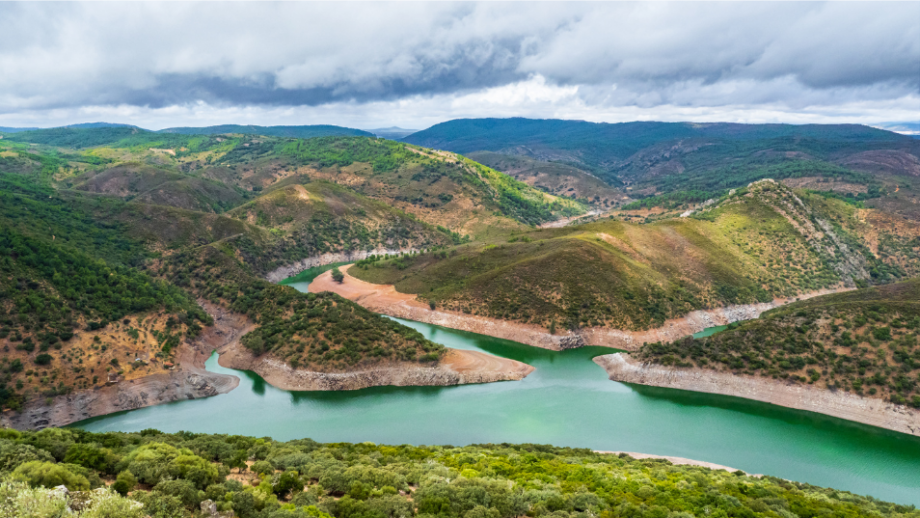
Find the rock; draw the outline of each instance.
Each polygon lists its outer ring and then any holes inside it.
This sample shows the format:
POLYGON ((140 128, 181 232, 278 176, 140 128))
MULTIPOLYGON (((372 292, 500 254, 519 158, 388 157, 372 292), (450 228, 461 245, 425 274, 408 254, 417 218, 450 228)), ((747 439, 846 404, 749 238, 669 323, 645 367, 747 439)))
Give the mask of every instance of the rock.
POLYGON ((201 502, 200 505, 201 512, 203 515, 213 517, 218 515, 216 503, 209 499, 201 502))

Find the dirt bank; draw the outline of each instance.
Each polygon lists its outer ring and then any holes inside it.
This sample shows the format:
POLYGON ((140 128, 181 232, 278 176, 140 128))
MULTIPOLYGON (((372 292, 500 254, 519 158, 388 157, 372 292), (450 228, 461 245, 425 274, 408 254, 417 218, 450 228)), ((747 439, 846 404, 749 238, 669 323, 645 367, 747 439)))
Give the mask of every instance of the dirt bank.
POLYGON ((417 249, 389 249, 381 248, 376 250, 366 251, 328 253, 317 256, 309 257, 296 262, 276 269, 266 275, 266 280, 270 282, 276 283, 310 268, 336 263, 345 262, 352 262, 364 259, 372 255, 397 255, 401 253, 417 252, 417 249))
POLYGON ((325 373, 292 368, 287 364, 268 355, 256 357, 242 347, 229 348, 219 358, 220 365, 230 368, 253 370, 273 386, 286 390, 296 391, 317 390, 354 390, 378 386, 446 386, 463 384, 521 380, 535 369, 523 363, 478 352, 450 349, 446 356, 437 365, 431 366, 405 362, 378 365, 352 372, 334 373, 325 373))
POLYGON ((92 417, 180 400, 207 397, 231 391, 239 385, 239 377, 213 373, 204 370, 204 362, 214 349, 218 349, 236 341, 249 330, 247 321, 209 303, 201 304, 215 320, 215 325, 205 329, 197 339, 180 345, 175 359, 176 366, 172 369, 136 379, 56 397, 49 404, 42 398, 30 401, 20 414, 8 410, 0 418, 1 425, 18 429, 37 429, 63 426, 92 417))
POLYGON ((331 291, 356 302, 372 311, 396 317, 497 337, 551 350, 559 350, 588 345, 604 346, 627 350, 637 350, 645 342, 670 341, 701 331, 707 328, 758 317, 762 312, 794 301, 850 289, 820 290, 788 299, 778 299, 768 303, 729 306, 717 309, 692 311, 682 318, 667 320, 662 327, 645 331, 625 331, 607 328, 586 328, 573 332, 567 331, 551 334, 541 326, 510 322, 492 318, 441 310, 431 310, 429 306, 417 300, 417 295, 398 293, 393 285, 377 285, 354 278, 347 273, 352 264, 341 268, 346 277, 343 283, 333 282, 330 271, 320 275, 309 285, 310 292, 331 291))
POLYGON ((736 375, 704 369, 675 368, 654 364, 640 363, 623 352, 594 358, 595 362, 606 370, 611 380, 646 385, 733 396, 765 402, 786 407, 815 412, 913 435, 920 435, 920 411, 878 399, 861 397, 844 391, 832 391, 807 385, 754 376, 736 375))
MULTIPOLYGON (((595 453, 616 455, 625 454, 635 459, 663 459, 668 461, 675 465, 687 465, 703 467, 715 470, 725 470, 729 472, 734 472, 739 471, 738 469, 712 463, 683 458, 682 457, 664 456, 632 452, 614 451, 595 451, 595 453)), ((750 475, 756 477, 760 477, 763 475, 750 475)))

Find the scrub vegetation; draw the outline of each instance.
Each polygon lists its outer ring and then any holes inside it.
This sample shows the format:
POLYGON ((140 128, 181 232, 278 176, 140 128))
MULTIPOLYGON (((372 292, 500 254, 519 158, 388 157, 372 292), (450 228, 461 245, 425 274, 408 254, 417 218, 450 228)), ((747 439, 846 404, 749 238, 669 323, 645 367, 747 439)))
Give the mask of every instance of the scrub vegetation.
POLYGON ((868 397, 882 398, 896 404, 906 404, 920 409, 920 348, 917 343, 920 330, 920 280, 911 281, 818 297, 772 310, 758 319, 730 325, 726 330, 705 338, 695 339, 690 337, 670 343, 646 344, 637 355, 639 359, 679 367, 699 367, 742 374, 763 376, 835 390, 842 390, 868 397))
MULTIPOLYGON (((692 310, 770 301, 837 286, 888 282, 917 273, 920 262, 914 237, 888 252, 872 252, 872 227, 857 220, 853 206, 816 195, 798 195, 776 182, 759 182, 723 198, 720 202, 686 218, 665 218, 641 224, 615 218, 578 226, 516 233, 508 239, 395 258, 377 258, 360 262, 350 272, 361 279, 377 283, 395 284, 399 292, 416 293, 440 308, 540 325, 548 329, 598 326, 637 330, 657 327, 692 310)), ((906 223, 909 232, 915 233, 918 226, 906 223)))
POLYGON ((637 460, 625 455, 598 454, 589 450, 527 444, 418 447, 339 443, 322 444, 308 439, 280 442, 267 438, 187 433, 167 434, 148 429, 137 433, 94 433, 65 429, 49 429, 37 432, 0 431, 0 471, 8 478, 0 484, 0 510, 27 509, 25 516, 60 516, 56 514, 35 514, 38 508, 27 502, 41 502, 42 509, 80 507, 78 518, 114 517, 188 518, 203 516, 201 503, 242 518, 513 518, 521 516, 563 518, 671 517, 678 518, 696 516, 769 518, 834 516, 842 518, 868 516, 903 518, 920 516, 915 508, 772 477, 761 478, 698 467, 676 466, 664 460, 637 460), (66 496, 47 489, 63 484, 72 492, 66 496))

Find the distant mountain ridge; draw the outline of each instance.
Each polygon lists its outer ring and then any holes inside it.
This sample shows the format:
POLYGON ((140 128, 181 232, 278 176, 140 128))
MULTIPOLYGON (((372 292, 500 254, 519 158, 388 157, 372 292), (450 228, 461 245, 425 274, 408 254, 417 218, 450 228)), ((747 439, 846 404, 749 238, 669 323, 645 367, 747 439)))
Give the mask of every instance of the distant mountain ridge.
POLYGON ((420 130, 401 128, 393 125, 392 127, 371 129, 367 130, 379 137, 394 140, 399 140, 407 136, 418 132, 420 130))
POLYGON ((920 142, 906 135, 867 126, 853 124, 817 125, 657 122, 598 123, 567 120, 503 119, 454 119, 403 138, 406 143, 464 154, 486 151, 569 165, 584 170, 613 186, 632 191, 629 196, 642 197, 677 192, 688 193, 706 199, 763 178, 831 178, 869 186, 879 174, 914 177, 920 174, 920 142))
POLYGON ((159 130, 159 133, 196 134, 208 135, 230 133, 251 134, 269 136, 297 138, 309 138, 331 136, 359 136, 374 137, 373 133, 363 130, 331 125, 272 126, 226 124, 206 127, 176 127, 159 130))
POLYGON ((48 128, 30 127, 0 127, 0 132, 11 133, 15 133, 29 131, 36 131, 46 129, 57 129, 61 128, 70 129, 88 129, 105 128, 126 127, 142 129, 136 126, 128 124, 100 122, 94 122, 92 123, 82 123, 48 128))

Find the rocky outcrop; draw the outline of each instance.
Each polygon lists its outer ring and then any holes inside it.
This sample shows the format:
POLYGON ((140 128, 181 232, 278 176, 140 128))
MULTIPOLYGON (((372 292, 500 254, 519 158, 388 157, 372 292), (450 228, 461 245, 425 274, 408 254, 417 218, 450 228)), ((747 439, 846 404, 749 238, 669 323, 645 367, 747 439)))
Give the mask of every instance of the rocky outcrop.
POLYGON ((668 367, 658 364, 639 362, 623 352, 594 358, 595 363, 604 368, 611 380, 623 382, 732 396, 755 400, 791 408, 819 413, 913 435, 920 435, 920 411, 875 398, 868 398, 840 390, 834 391, 809 385, 761 377, 734 374, 705 369, 668 367))
POLYGON ((125 410, 129 410, 181 400, 208 397, 231 391, 239 385, 239 377, 209 372, 204 369, 204 362, 213 351, 239 342, 239 338, 254 326, 243 316, 231 313, 218 306, 202 301, 198 301, 214 319, 214 325, 206 328, 196 340, 182 344, 177 352, 176 365, 173 369, 141 378, 119 382, 109 386, 99 387, 53 398, 50 403, 43 399, 30 401, 20 413, 6 412, 0 417, 0 425, 19 429, 38 429, 63 426, 89 418, 125 410))
POLYGON ((542 327, 450 311, 434 310, 417 300, 417 295, 398 293, 393 285, 377 285, 354 278, 348 274, 349 265, 342 268, 345 278, 343 283, 332 282, 331 273, 327 272, 317 277, 310 286, 310 292, 331 291, 356 302, 370 310, 390 316, 501 338, 551 350, 563 350, 589 345, 603 346, 627 350, 638 350, 645 342, 672 341, 708 328, 759 317, 763 312, 790 302, 841 291, 846 291, 851 288, 821 290, 801 295, 795 298, 779 299, 766 303, 728 306, 723 308, 693 311, 681 318, 667 320, 662 327, 644 331, 627 331, 601 327, 585 328, 573 331, 564 331, 552 334, 542 327))
POLYGON ((417 252, 418 250, 413 248, 401 249, 392 249, 380 248, 375 250, 365 251, 359 251, 328 253, 306 258, 286 266, 280 267, 267 274, 265 278, 270 282, 276 283, 297 274, 310 268, 343 262, 352 262, 365 259, 373 255, 397 255, 403 253, 417 252))
POLYGON ((354 390, 378 386, 447 386, 465 384, 520 380, 534 370, 531 366, 516 361, 473 351, 450 350, 441 361, 433 365, 404 362, 398 362, 376 365, 350 372, 319 372, 293 368, 288 364, 269 355, 256 357, 242 347, 236 347, 227 351, 218 358, 221 365, 229 368, 253 370, 273 386, 286 390, 297 391, 311 391, 354 390))

